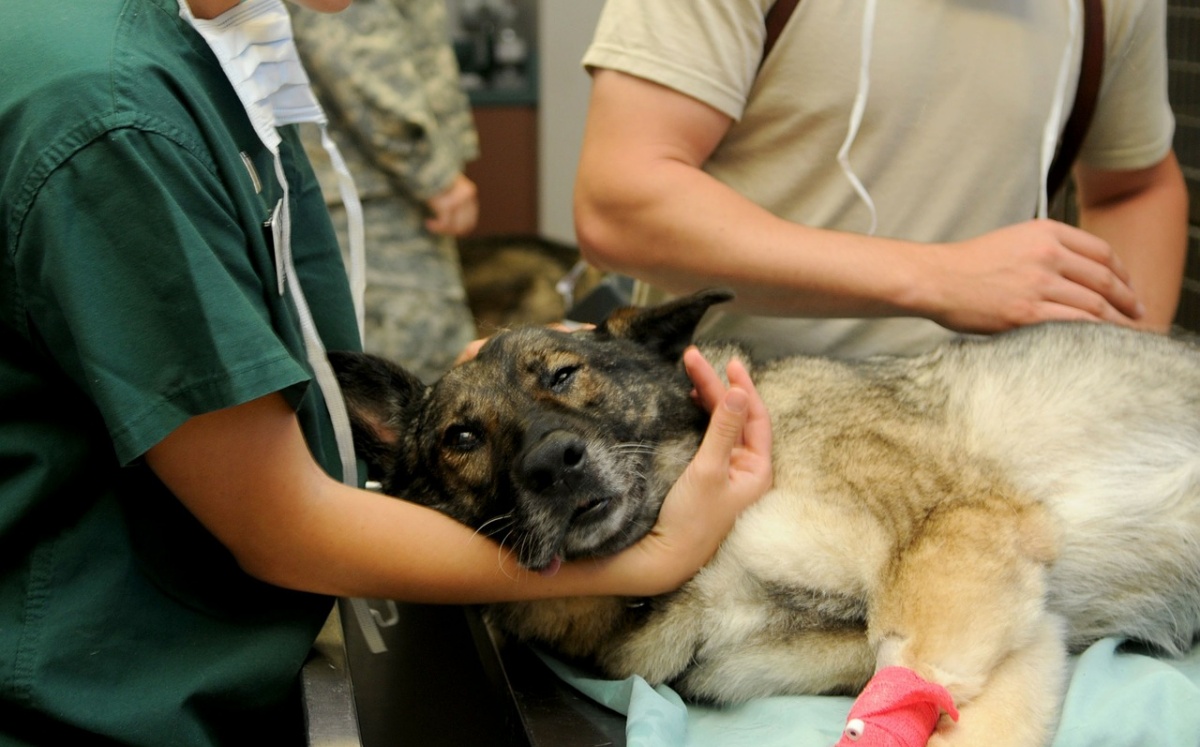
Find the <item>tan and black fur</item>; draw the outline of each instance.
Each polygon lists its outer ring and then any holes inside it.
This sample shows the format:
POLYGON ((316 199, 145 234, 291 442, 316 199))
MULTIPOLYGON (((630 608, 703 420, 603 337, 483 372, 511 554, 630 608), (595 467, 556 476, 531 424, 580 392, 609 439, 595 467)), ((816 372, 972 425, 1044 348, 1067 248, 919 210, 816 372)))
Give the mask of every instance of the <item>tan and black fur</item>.
MULTIPOLYGON (((1034 746, 1050 742, 1064 685, 1067 653, 1109 634, 1140 640, 1170 655, 1187 650, 1200 628, 1200 349, 1188 343, 1100 324, 1060 323, 948 344, 925 356, 848 362, 798 356, 757 368, 753 378, 773 417, 775 478, 773 491, 745 512, 713 560, 680 591, 648 600, 602 598, 496 605, 489 612, 503 630, 592 661, 613 678, 639 673, 652 683, 669 682, 688 697, 726 703, 776 693, 855 693, 879 666, 902 665, 948 688, 962 714, 957 724, 944 716, 930 744, 1034 746)), ((729 294, 713 290, 650 309, 622 311, 592 332, 515 329, 492 338, 476 359, 453 370, 430 388, 377 359, 334 355, 362 449, 387 492, 433 506, 499 540, 532 570, 566 559, 615 553, 648 531, 666 492, 696 448, 707 418, 692 402, 679 359, 703 311, 729 294)), ((717 364, 734 350, 712 347, 704 352, 717 364)))

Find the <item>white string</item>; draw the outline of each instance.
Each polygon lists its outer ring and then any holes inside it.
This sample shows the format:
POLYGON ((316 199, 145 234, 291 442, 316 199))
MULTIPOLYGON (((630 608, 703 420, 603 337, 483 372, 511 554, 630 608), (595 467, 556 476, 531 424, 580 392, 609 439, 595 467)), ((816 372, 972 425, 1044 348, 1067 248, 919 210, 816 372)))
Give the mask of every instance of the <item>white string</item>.
POLYGON ((853 105, 846 138, 838 152, 837 159, 847 179, 870 213, 870 222, 868 235, 874 235, 877 228, 877 210, 872 198, 853 169, 849 161, 849 153, 861 125, 869 92, 869 72, 873 41, 873 33, 875 24, 877 0, 866 0, 862 25, 861 53, 857 92, 853 105))
POLYGON ((1061 134, 1066 106, 1067 84, 1073 61, 1077 55, 1076 48, 1081 41, 1081 14, 1080 5, 1083 0, 1066 0, 1068 12, 1068 40, 1060 62, 1053 103, 1044 128, 1041 149, 1039 180, 1039 194, 1036 214, 1038 218, 1046 218, 1049 210, 1048 177, 1061 134))
POLYGON ((349 278, 360 338, 360 343, 365 344, 365 291, 366 283, 365 260, 365 236, 363 211, 352 176, 339 150, 329 134, 326 124, 322 123, 320 127, 323 148, 328 155, 338 178, 338 188, 347 217, 349 244, 349 278))
POLYGON ((280 232, 286 284, 298 314, 308 360, 313 369, 315 379, 329 412, 342 467, 342 483, 353 486, 358 486, 358 470, 349 418, 336 377, 329 363, 313 317, 299 282, 292 257, 289 194, 289 190, 280 159, 276 154, 275 161, 276 174, 283 188, 280 232))
MULTIPOLYGON (((314 374, 314 378, 328 410, 342 467, 342 483, 357 488, 358 480, 357 464, 349 416, 336 377, 330 364, 295 269, 292 255, 289 198, 289 191, 281 160, 276 151, 275 158, 275 170, 283 190, 278 238, 282 248, 283 269, 288 290, 298 314, 307 357, 314 374)), ((387 648, 366 600, 359 598, 349 598, 350 605, 368 648, 373 653, 384 653, 387 648)))

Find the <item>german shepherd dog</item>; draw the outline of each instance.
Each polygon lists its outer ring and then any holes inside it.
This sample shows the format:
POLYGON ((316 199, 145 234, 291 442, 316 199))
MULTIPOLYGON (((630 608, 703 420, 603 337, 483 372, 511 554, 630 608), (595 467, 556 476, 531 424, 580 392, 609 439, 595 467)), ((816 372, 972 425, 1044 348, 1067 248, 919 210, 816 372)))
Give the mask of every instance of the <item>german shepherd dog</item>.
MULTIPOLYGON (((1069 653, 1105 636, 1124 636, 1173 655, 1188 650, 1200 628, 1200 347, 1162 336, 1082 322, 1046 324, 991 337, 950 342, 925 355, 849 362, 797 356, 756 367, 754 380, 773 417, 775 486, 746 511, 711 562, 677 592, 650 599, 584 598, 492 606, 490 619, 509 634, 588 660, 616 679, 636 673, 697 700, 727 703, 773 694, 855 693, 882 667, 902 666, 947 689, 961 713, 957 722, 942 716, 930 744, 1041 746, 1053 736, 1069 653)), ((386 492, 434 507, 506 545, 528 569, 618 552, 647 533, 668 490, 697 448, 708 417, 692 400, 680 359, 703 312, 731 294, 711 290, 649 308, 621 310, 594 329, 569 333, 542 327, 498 333, 477 355, 429 387, 389 363, 361 355, 333 354, 362 453, 386 492)), ((718 368, 736 349, 700 348, 718 368)))

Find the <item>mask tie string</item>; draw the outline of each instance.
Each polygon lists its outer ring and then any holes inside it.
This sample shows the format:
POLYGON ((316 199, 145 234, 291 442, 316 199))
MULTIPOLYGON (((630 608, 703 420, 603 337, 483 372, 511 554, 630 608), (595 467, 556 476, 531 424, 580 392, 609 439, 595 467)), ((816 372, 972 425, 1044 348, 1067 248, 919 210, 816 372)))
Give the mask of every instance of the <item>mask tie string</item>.
MULTIPOLYGON (((281 160, 277 153, 275 159, 277 177, 283 186, 281 238, 287 288, 298 313, 309 362, 329 413, 342 466, 342 483, 354 487, 358 486, 357 462, 349 417, 340 388, 327 356, 306 299, 298 281, 292 258, 289 201, 289 192, 281 160)), ((348 602, 368 648, 373 654, 383 653, 388 649, 379 630, 379 619, 364 598, 349 598, 348 602)), ((388 600, 389 612, 395 612, 394 602, 388 600)))
POLYGON ((867 235, 874 235, 877 229, 878 218, 875 204, 869 192, 851 166, 849 159, 849 153, 858 133, 863 119, 870 86, 870 64, 873 42, 873 35, 877 11, 877 0, 865 0, 861 35, 861 43, 862 47, 857 91, 853 104, 846 137, 837 154, 837 160, 843 172, 854 190, 869 211, 870 221, 867 235))
POLYGON ((1040 218, 1047 218, 1049 209, 1048 175, 1059 141, 1066 109, 1066 98, 1068 82, 1073 60, 1077 54, 1077 47, 1081 40, 1081 5, 1073 0, 1066 0, 1068 12, 1068 41, 1061 58, 1056 82, 1054 99, 1043 132, 1040 156, 1039 183, 1039 192, 1036 216, 1040 218))
POLYGON ((322 146, 328 155, 338 178, 338 189, 347 217, 349 245, 349 265, 348 272, 353 300, 361 342, 365 343, 365 289, 366 285, 365 264, 365 234, 363 210, 353 179, 344 159, 328 131, 327 123, 323 121, 320 125, 322 146))

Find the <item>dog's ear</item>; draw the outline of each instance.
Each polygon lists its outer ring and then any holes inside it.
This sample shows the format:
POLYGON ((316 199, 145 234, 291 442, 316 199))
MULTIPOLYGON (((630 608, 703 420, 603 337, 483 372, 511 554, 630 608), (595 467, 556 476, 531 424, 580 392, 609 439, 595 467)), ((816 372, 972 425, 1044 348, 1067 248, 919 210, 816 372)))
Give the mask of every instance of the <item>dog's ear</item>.
POLYGON ((651 307, 629 307, 616 310, 596 330, 597 335, 631 340, 654 351, 671 362, 677 362, 692 340, 696 327, 703 316, 711 306, 731 300, 735 296, 731 290, 718 288, 704 290, 651 307))
POLYGON ((337 377, 351 422, 356 451, 367 463, 371 478, 378 478, 392 470, 400 437, 406 421, 405 411, 424 394, 427 387, 421 380, 401 367, 385 359, 365 353, 330 351, 328 357, 337 377))

